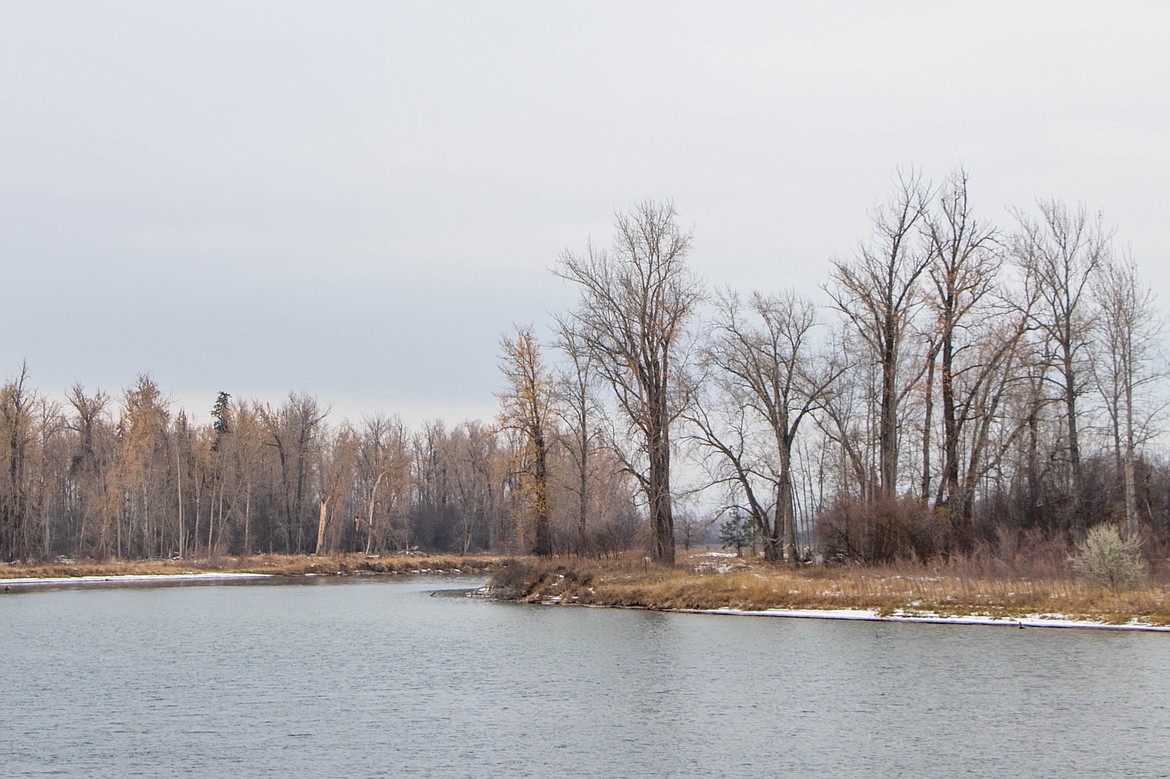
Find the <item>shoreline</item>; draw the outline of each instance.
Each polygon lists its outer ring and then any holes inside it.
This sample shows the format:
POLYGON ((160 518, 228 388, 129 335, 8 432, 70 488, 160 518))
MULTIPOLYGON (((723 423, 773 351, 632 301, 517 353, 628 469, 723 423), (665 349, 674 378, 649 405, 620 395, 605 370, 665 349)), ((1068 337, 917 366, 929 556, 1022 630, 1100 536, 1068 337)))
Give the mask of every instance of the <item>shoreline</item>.
POLYGON ((428 576, 440 577, 451 576, 484 576, 483 572, 446 569, 415 569, 405 574, 397 572, 374 573, 362 572, 336 573, 321 573, 315 572, 295 573, 277 572, 271 573, 218 571, 144 574, 108 574, 38 577, 0 578, 0 595, 20 590, 55 589, 69 588, 75 585, 81 588, 88 586, 131 584, 157 584, 162 585, 192 583, 274 582, 318 579, 340 579, 389 578, 428 576))
POLYGON ((346 553, 333 555, 258 555, 235 557, 95 561, 64 559, 49 561, 0 564, 0 587, 28 586, 34 583, 59 584, 80 581, 180 581, 177 577, 192 577, 196 580, 220 578, 227 580, 252 576, 275 577, 328 576, 366 576, 411 575, 438 573, 490 573, 499 569, 505 557, 485 555, 431 555, 427 554, 377 555, 346 553))
POLYGON ((195 581, 222 581, 272 579, 275 574, 236 572, 192 572, 169 574, 122 574, 46 577, 0 578, 0 586, 6 590, 21 588, 51 587, 70 584, 137 583, 195 581))
MULTIPOLYGON (((678 608, 609 604, 567 603, 556 597, 539 601, 503 598, 499 600, 545 606, 567 605, 701 615, 767 618, 835 620, 839 621, 998 627, 1023 629, 1028 628, 1099 630, 1135 632, 1170 633, 1170 626, 1143 623, 1135 620, 1119 624, 1081 619, 1071 619, 1059 614, 1034 614, 1017 617, 997 617, 979 614, 947 615, 919 611, 882 614, 874 609, 741 609, 732 607, 710 608, 678 608)), ((50 588, 66 585, 90 585, 132 583, 158 583, 252 581, 299 577, 280 574, 220 571, 165 574, 125 574, 15 578, 0 579, 2 590, 50 588)), ((299 575, 309 579, 320 574, 308 573, 299 575)), ((435 574, 449 574, 447 570, 435 574)))
POLYGON ((945 571, 848 569, 805 571, 719 559, 726 555, 711 552, 691 556, 689 565, 653 569, 638 560, 535 559, 522 557, 418 555, 265 556, 204 561, 67 562, 0 569, 0 595, 48 589, 145 585, 217 584, 307 581, 316 578, 412 577, 470 574, 492 577, 478 594, 497 600, 544 605, 572 605, 710 615, 1027 628, 1087 629, 1170 633, 1167 589, 1156 583, 1141 593, 1113 593, 1089 588, 1070 579, 1015 579, 956 577, 945 571))
POLYGON ((1135 632, 1170 633, 1170 625, 1145 624, 1134 618, 1129 623, 1111 623, 1086 619, 1076 619, 1057 614, 1031 614, 1018 617, 997 617, 981 614, 947 615, 916 611, 882 614, 876 609, 739 609, 731 607, 709 608, 684 608, 596 603, 566 602, 559 599, 535 600, 520 598, 493 597, 482 589, 476 593, 490 599, 526 605, 549 607, 561 606, 625 610, 697 615, 842 621, 1014 628, 1078 629, 1135 632))

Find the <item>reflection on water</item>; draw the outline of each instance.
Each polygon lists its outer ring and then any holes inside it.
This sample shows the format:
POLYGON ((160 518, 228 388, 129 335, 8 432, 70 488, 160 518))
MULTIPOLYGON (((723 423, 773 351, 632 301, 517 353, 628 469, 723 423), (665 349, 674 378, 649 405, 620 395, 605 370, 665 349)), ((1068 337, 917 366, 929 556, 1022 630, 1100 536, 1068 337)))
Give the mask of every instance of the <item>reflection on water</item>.
POLYGON ((321 587, 214 587, 55 591, 0 598, 0 678, 5 694, 0 733, 3 776, 144 776, 662 776, 1165 776, 1170 762, 1170 637, 1160 634, 827 622, 518 606, 457 597, 431 597, 429 591, 477 584, 466 579, 357 580, 321 587))

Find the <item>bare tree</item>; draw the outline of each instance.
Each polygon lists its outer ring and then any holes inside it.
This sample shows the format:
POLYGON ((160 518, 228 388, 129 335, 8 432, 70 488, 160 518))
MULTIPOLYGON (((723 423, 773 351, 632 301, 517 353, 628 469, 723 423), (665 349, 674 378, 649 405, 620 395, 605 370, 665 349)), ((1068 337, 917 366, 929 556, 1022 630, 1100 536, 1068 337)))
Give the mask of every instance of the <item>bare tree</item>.
POLYGON ((579 286, 582 298, 570 317, 587 350, 593 355, 598 373, 613 390, 619 411, 635 434, 640 457, 627 450, 622 457, 646 496, 650 515, 652 556, 657 562, 674 563, 674 537, 671 488, 671 429, 686 403, 677 380, 687 354, 683 341, 687 324, 702 296, 702 287, 686 263, 692 236, 678 227, 673 204, 644 201, 629 214, 618 214, 612 252, 589 247, 584 255, 565 251, 555 272, 579 286))
POLYGON ((3 481, 0 485, 0 555, 7 559, 24 555, 30 551, 25 539, 28 520, 28 470, 29 450, 35 438, 33 407, 36 401, 35 393, 28 384, 28 365, 22 364, 19 376, 0 387, 0 434, 3 438, 0 457, 4 473, 3 481))
POLYGON ((76 539, 72 552, 79 557, 94 551, 103 555, 109 553, 108 540, 112 520, 107 488, 115 446, 113 426, 108 417, 109 396, 100 391, 88 396, 81 384, 76 384, 67 392, 67 400, 75 413, 67 424, 76 436, 75 451, 71 462, 70 473, 76 495, 72 513, 76 539), (90 540, 97 524, 97 541, 90 540))
POLYGON ((899 370, 907 333, 919 298, 920 281, 930 262, 930 254, 922 249, 918 234, 928 199, 928 189, 916 172, 900 173, 896 189, 889 201, 875 209, 871 217, 873 232, 870 240, 862 244, 854 262, 833 261, 830 284, 826 288, 836 308, 842 312, 874 356, 881 373, 878 406, 878 435, 879 487, 884 494, 893 495, 897 486, 899 409, 911 382, 899 383, 899 370))
POLYGON ((949 515, 959 543, 967 546, 972 540, 972 514, 977 486, 999 462, 1025 428, 1025 420, 1012 417, 1005 408, 1016 385, 1026 381, 1019 372, 1026 353, 1022 346, 1027 331, 1026 316, 1001 313, 966 334, 971 340, 963 349, 961 364, 957 361, 952 383, 954 401, 953 432, 948 433, 944 426, 944 467, 954 470, 949 473, 945 470, 936 498, 936 507, 945 508, 949 515), (955 436, 954 452, 946 452, 947 435, 955 436))
POLYGON ((841 375, 826 399, 821 413, 812 419, 825 437, 825 448, 833 450, 834 465, 826 470, 833 475, 833 490, 838 498, 874 499, 878 495, 876 410, 874 400, 880 380, 879 367, 870 350, 853 337, 853 327, 847 323, 841 323, 831 336, 829 348, 841 356, 842 363, 850 368, 841 375))
POLYGON ((1031 324, 1043 337, 1044 359, 1054 370, 1047 374, 1047 382, 1057 388, 1058 400, 1062 405, 1069 479, 1068 488, 1070 499, 1068 517, 1074 525, 1084 524, 1080 509, 1084 496, 1079 401, 1088 388, 1091 375, 1089 360, 1094 312, 1090 289, 1092 279, 1108 256, 1108 234, 1103 230, 1100 214, 1091 219, 1083 207, 1072 211, 1059 201, 1039 202, 1040 221, 1017 211, 1018 230, 1013 238, 1012 249, 1015 261, 1023 271, 1026 296, 1036 302, 1030 313, 1031 324))
POLYGON ((462 553, 467 554, 473 549, 485 547, 491 538, 491 529, 500 510, 501 497, 495 464, 499 457, 496 434, 481 422, 465 422, 454 429, 446 442, 444 455, 449 459, 448 470, 459 533, 459 541, 462 553))
POLYGON ((122 412, 118 426, 120 453, 113 488, 121 504, 116 527, 116 544, 118 556, 128 555, 146 557, 169 555, 171 542, 178 548, 177 522, 174 535, 166 534, 165 520, 173 503, 170 498, 174 493, 167 481, 173 462, 168 441, 171 417, 170 403, 153 379, 144 374, 138 377, 134 385, 124 391, 122 412))
POLYGON ((596 446, 600 431, 597 421, 600 411, 595 394, 596 381, 592 355, 585 347, 580 337, 566 321, 557 320, 558 340, 556 345, 566 358, 565 366, 557 373, 555 382, 556 402, 552 408, 563 424, 565 432, 561 439, 566 449, 573 468, 573 479, 569 488, 575 496, 576 544, 578 552, 584 552, 587 547, 590 502, 591 498, 591 475, 594 464, 593 450, 596 446))
MULTIPOLYGON (((960 544, 969 544, 971 515, 975 486, 996 448, 990 440, 1009 381, 1014 381, 1020 342, 1026 333, 1031 303, 1025 300, 1013 309, 1003 300, 1002 259, 997 229, 976 219, 969 200, 967 171, 960 169, 951 174, 941 188, 924 227, 930 253, 927 307, 933 318, 932 366, 937 360, 942 404, 942 466, 934 507, 949 516, 960 544)), ((928 497, 927 481, 924 477, 924 499, 928 497)))
POLYGON ((340 507, 352 494, 356 481, 356 464, 358 453, 358 436, 349 423, 343 423, 334 435, 323 434, 323 444, 316 449, 319 460, 317 469, 318 481, 318 525, 313 555, 321 555, 327 551, 326 533, 330 521, 340 507))
POLYGON ((530 327, 517 328, 514 339, 504 336, 501 341, 502 354, 499 362, 507 387, 498 395, 501 405, 499 420, 502 428, 514 430, 521 435, 520 463, 521 485, 532 529, 531 553, 535 555, 551 555, 552 547, 549 499, 549 456, 551 443, 554 390, 552 375, 544 365, 539 344, 530 327))
POLYGON ((716 404, 724 407, 722 425, 704 408, 688 415, 699 431, 696 438, 701 445, 718 453, 729 468, 728 476, 746 498, 748 515, 755 521, 763 541, 766 560, 795 559, 793 449, 802 421, 823 402, 827 389, 842 373, 839 362, 825 355, 813 355, 809 337, 817 323, 813 303, 792 293, 772 296, 754 292, 745 307, 735 293, 729 292, 718 295, 720 314, 704 354, 711 385, 717 388, 716 404), (759 481, 767 485, 769 494, 760 494, 759 481))
POLYGON ((1100 312, 1098 331, 1099 355, 1095 362, 1097 386, 1104 400, 1109 419, 1117 465, 1123 475, 1125 518, 1130 531, 1138 529, 1134 459, 1136 449, 1152 435, 1151 418, 1162 408, 1148 397, 1152 385, 1164 375, 1155 364, 1164 322, 1155 314, 1153 292, 1140 281, 1133 259, 1127 257, 1120 261, 1104 261, 1093 285, 1093 293, 1100 312))
MULTIPOLYGON (((239 532, 239 550, 244 554, 251 554, 256 536, 257 495, 261 492, 267 460, 271 458, 272 450, 266 445, 260 408, 256 403, 235 402, 230 404, 231 434, 219 438, 220 447, 226 452, 224 467, 224 486, 221 490, 221 498, 228 506, 220 508, 221 526, 227 521, 234 523, 239 532)), ((271 535, 260 539, 265 548, 272 549, 271 535)))
POLYGON ((690 551, 695 546, 701 543, 705 544, 712 524, 716 517, 703 516, 694 509, 684 509, 675 513, 675 522, 684 550, 690 551))
POLYGON ((328 410, 322 410, 314 397, 292 393, 281 409, 275 410, 266 405, 257 409, 266 438, 265 443, 277 451, 279 470, 279 499, 283 522, 281 530, 286 551, 306 552, 303 509, 306 489, 312 471, 313 455, 328 410))
POLYGON ((449 435, 443 422, 439 420, 432 420, 424 423, 423 428, 414 435, 412 444, 413 456, 413 503, 411 515, 411 540, 421 546, 431 541, 435 535, 434 528, 454 523, 454 503, 451 474, 452 462, 447 453, 449 435))
MULTIPOLYGON (((393 540, 400 549, 409 549, 410 459, 408 453, 407 433, 399 417, 388 418, 378 414, 365 419, 359 442, 357 461, 357 478, 365 503, 365 529, 364 550, 367 555, 381 549, 387 538, 393 540), (381 504, 386 527, 381 527, 377 510, 381 504)), ((359 528, 355 528, 355 546, 361 546, 359 528)))

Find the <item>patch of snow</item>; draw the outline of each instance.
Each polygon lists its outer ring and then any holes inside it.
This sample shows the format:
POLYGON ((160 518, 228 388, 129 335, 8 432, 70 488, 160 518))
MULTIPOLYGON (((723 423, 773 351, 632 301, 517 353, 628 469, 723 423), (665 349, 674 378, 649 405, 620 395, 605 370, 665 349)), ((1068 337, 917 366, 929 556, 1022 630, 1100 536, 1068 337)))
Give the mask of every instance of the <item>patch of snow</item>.
POLYGON ((884 616, 874 610, 852 609, 821 610, 815 609, 774 609, 753 611, 727 608, 706 610, 686 610, 692 613, 706 613, 724 615, 799 618, 828 619, 855 621, 903 622, 912 623, 1017 627, 1070 628, 1164 632, 1170 633, 1170 626, 1151 625, 1143 623, 1136 619, 1124 624, 1112 624, 1087 620, 1073 620, 1057 614, 1034 614, 1021 617, 996 617, 988 615, 945 616, 924 612, 905 613, 899 612, 884 616))
POLYGON ((267 578, 271 574, 229 572, 206 572, 202 573, 168 574, 133 574, 125 575, 62 577, 23 578, 0 579, 0 585, 5 587, 43 585, 68 584, 168 581, 193 581, 267 578))

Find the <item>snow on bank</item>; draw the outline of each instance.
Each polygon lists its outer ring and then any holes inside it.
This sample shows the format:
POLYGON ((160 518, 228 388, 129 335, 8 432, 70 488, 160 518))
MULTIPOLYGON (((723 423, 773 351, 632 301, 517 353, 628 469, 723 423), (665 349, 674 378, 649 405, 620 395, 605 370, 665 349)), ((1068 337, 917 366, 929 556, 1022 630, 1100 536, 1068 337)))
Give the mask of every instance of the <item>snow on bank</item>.
POLYGON ((828 610, 806 609, 790 610, 786 609, 744 610, 727 608, 704 610, 684 610, 690 613, 699 613, 723 615, 823 619, 963 625, 977 625, 1024 628, 1032 627, 1047 628, 1071 628, 1163 632, 1170 633, 1170 626, 1148 625, 1135 619, 1123 624, 1114 624, 1085 620, 1068 619, 1060 615, 1033 614, 1017 618, 999 618, 987 615, 946 616, 923 612, 896 612, 890 615, 882 615, 873 610, 849 609, 828 610))
POLYGON ((271 575, 259 573, 222 572, 206 572, 202 573, 112 575, 104 576, 100 575, 68 577, 18 578, 0 579, 0 586, 9 589, 15 587, 69 584, 120 583, 155 582, 233 580, 267 578, 271 575))

